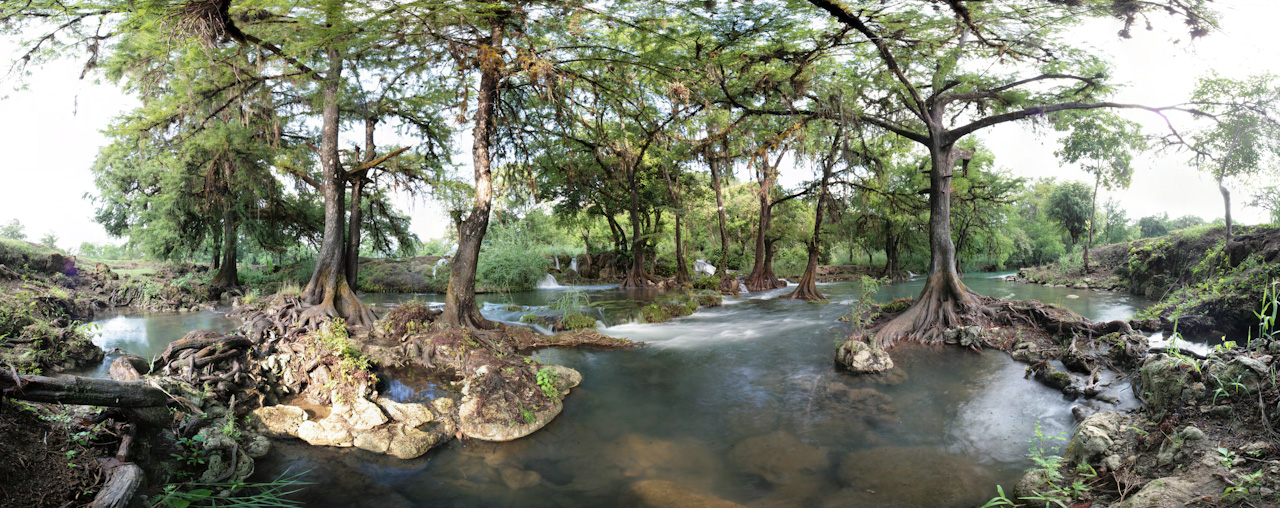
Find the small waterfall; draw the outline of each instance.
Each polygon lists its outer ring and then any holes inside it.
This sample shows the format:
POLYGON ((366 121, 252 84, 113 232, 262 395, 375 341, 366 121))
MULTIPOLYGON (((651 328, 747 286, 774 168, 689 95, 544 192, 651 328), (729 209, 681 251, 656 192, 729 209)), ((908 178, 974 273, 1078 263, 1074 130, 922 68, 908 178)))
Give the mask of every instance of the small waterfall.
POLYGON ((739 292, 742 293, 749 293, 748 289, 747 288, 744 283, 740 280, 739 281, 739 286, 738 284, 739 292))
POLYGON ((707 260, 703 259, 697 259, 694 265, 695 271, 701 273, 708 275, 714 275, 718 269, 714 265, 710 264, 707 260))
POLYGON ((440 266, 448 263, 448 258, 441 257, 435 264, 433 267, 432 276, 433 280, 437 275, 437 271, 440 266))
POLYGON ((579 271, 579 267, 577 258, 573 257, 572 259, 571 257, 570 270, 571 270, 576 273, 579 271))
POLYGON ((555 269, 560 272, 561 268, 560 262, 558 256, 552 256, 555 261, 555 269))
POLYGON ((558 283, 554 276, 550 274, 548 274, 537 283, 537 288, 542 289, 561 288, 565 287, 558 283))

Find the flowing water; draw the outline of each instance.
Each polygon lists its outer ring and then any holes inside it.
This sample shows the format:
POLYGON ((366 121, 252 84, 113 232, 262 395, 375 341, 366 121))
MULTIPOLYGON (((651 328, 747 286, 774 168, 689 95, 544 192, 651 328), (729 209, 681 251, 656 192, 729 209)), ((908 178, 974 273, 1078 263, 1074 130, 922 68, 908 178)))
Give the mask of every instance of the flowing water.
MULTIPOLYGON (((307 506, 692 506, 718 498, 751 506, 959 507, 981 504, 994 495, 996 483, 1010 487, 1030 464, 1024 455, 1038 424, 1046 435, 1066 434, 1072 426, 1071 406, 1098 402, 1068 401, 1059 393, 1023 378, 1024 366, 995 351, 977 355, 954 348, 898 347, 893 354, 898 367, 891 375, 856 379, 833 368, 834 345, 849 334, 849 325, 836 320, 859 295, 856 283, 819 284, 831 305, 777 298, 792 288, 728 297, 724 305, 661 324, 636 324, 628 317, 654 293, 617 291, 613 286, 588 286, 586 292, 607 333, 649 343, 647 347, 625 351, 544 350, 535 354, 541 361, 566 365, 581 371, 585 381, 567 397, 564 413, 543 430, 511 443, 455 441, 418 459, 405 461, 356 450, 310 447, 298 442, 278 442, 270 458, 259 461, 260 477, 305 469, 312 484, 302 495, 307 506)), ((1126 295, 1004 282, 994 274, 971 274, 964 282, 979 293, 1008 298, 1033 298, 1066 306, 1096 320, 1126 318, 1148 301, 1126 295)), ((544 307, 567 290, 560 288, 507 295, 483 295, 484 314, 492 319, 515 323, 526 312, 548 313, 544 307)), ((411 298, 437 303, 442 295, 373 295, 365 297, 380 312, 411 298)), ((391 395, 408 400, 424 397, 422 386, 407 378, 392 380, 391 395)), ((879 301, 918 294, 922 280, 882 288, 879 301)), ((1122 381, 1115 386, 1125 405, 1134 403, 1122 381)), ((190 327, 163 333, 168 340, 179 338, 190 327)), ((105 342, 131 349, 114 337, 105 342)))

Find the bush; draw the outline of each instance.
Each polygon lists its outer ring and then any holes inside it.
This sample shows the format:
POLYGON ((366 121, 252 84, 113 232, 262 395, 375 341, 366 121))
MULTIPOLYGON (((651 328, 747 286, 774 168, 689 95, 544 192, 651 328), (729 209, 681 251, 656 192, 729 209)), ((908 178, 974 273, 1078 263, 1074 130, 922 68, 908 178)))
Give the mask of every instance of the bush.
POLYGON ((500 243, 482 252, 477 271, 477 279, 480 284, 501 291, 523 291, 533 289, 546 272, 546 259, 522 246, 509 243, 500 243))
POLYGON ((701 290, 718 290, 720 281, 717 277, 709 275, 702 275, 695 278, 692 282, 693 288, 701 290))
POLYGON ((591 329, 596 327, 596 320, 590 317, 577 313, 571 313, 564 315, 560 322, 562 328, 569 330, 591 329))

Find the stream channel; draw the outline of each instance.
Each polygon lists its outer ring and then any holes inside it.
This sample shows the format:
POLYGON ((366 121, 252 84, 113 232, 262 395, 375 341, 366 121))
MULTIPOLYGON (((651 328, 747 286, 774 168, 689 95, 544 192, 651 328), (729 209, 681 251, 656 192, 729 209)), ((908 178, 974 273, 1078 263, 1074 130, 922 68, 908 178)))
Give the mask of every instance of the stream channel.
MULTIPOLYGON (((1072 406, 1089 404, 1100 410, 1137 405, 1125 379, 1112 385, 1120 405, 1065 399, 1060 393, 1023 377, 1025 366, 992 349, 981 355, 950 347, 900 346, 893 351, 896 373, 859 379, 834 368, 833 349, 850 333, 850 325, 836 321, 859 294, 856 282, 819 284, 831 305, 777 298, 794 287, 725 298, 724 306, 699 309, 694 315, 658 324, 621 323, 601 328, 604 333, 649 343, 634 350, 544 349, 535 354, 540 361, 579 369, 585 379, 566 399, 564 413, 532 436, 504 444, 455 440, 421 458, 406 461, 353 449, 311 447, 300 441, 276 441, 272 454, 258 461, 258 479, 270 479, 286 471, 304 471, 309 484, 299 495, 307 506, 731 506, 726 500, 749 506, 954 507, 978 506, 996 494, 997 483, 1009 490, 1030 463, 1026 454, 1038 424, 1045 436, 1068 435, 1073 425, 1072 406)), ((183 314, 121 315, 103 318, 98 345, 147 356, 162 353, 167 343, 196 328, 229 331, 239 324, 212 311, 183 314)), ((967 275, 965 284, 984 295, 1058 303, 1095 320, 1126 319, 1150 301, 1131 295, 1006 282, 997 273, 967 275)), ((481 295, 487 318, 513 323, 529 311, 547 314, 545 307, 566 289, 552 288, 508 295, 481 295)), ((621 292, 614 286, 584 286, 602 322, 612 322, 654 298, 655 292, 621 292)), ((404 402, 429 399, 431 390, 406 378, 392 380, 388 394, 404 402)), ((369 294, 364 297, 380 314, 405 300, 442 301, 443 295, 369 294)), ((923 278, 881 289, 877 301, 919 294, 923 278)))

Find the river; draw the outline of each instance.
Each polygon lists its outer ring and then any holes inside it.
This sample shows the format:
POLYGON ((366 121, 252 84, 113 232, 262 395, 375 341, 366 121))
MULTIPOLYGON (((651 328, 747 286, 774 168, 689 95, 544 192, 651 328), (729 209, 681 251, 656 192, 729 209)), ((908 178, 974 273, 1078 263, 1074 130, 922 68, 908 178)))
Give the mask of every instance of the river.
MULTIPOLYGON (((1001 352, 973 353, 954 348, 900 347, 893 350, 897 373, 860 379, 838 371, 831 360, 836 343, 849 335, 850 325, 836 321, 859 294, 856 283, 819 284, 830 305, 777 298, 793 288, 747 294, 667 323, 641 324, 629 321, 630 311, 652 298, 652 292, 621 292, 608 285, 585 288, 606 333, 649 343, 646 348, 618 351, 548 349, 535 353, 540 361, 567 365, 582 372, 585 381, 566 398, 565 412, 542 431, 511 443, 455 441, 418 459, 405 461, 356 450, 310 447, 300 442, 279 442, 269 459, 259 460, 259 477, 268 478, 286 470, 304 471, 311 484, 301 495, 308 506, 715 506, 714 501, 756 506, 957 507, 979 505, 995 495, 997 483, 1009 489, 1030 463, 1025 454, 1038 425, 1048 436, 1069 434, 1073 405, 1101 403, 1066 400, 1060 393, 1023 378, 1024 367, 1001 352)), ((965 284, 985 295, 1059 303, 1095 320, 1126 318, 1149 302, 1130 295, 1005 282, 996 274, 970 274, 965 284)), ((153 354, 194 325, 225 330, 234 324, 213 312, 172 316, 118 316, 104 320, 100 345, 153 354), (122 333, 150 335, 162 329, 159 337, 124 339, 122 333)), ((505 295, 483 295, 484 312, 489 318, 513 323, 530 310, 539 311, 566 290, 560 288, 505 295)), ((410 298, 438 302, 442 295, 370 294, 365 299, 380 312, 410 298)), ((875 297, 880 301, 919 293, 922 280, 884 287, 875 297)), ((420 393, 411 380, 395 380, 393 395, 410 401, 420 393)), ((1136 405, 1124 380, 1114 386, 1123 406, 1136 405)))

